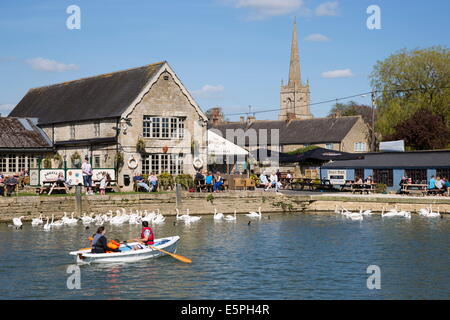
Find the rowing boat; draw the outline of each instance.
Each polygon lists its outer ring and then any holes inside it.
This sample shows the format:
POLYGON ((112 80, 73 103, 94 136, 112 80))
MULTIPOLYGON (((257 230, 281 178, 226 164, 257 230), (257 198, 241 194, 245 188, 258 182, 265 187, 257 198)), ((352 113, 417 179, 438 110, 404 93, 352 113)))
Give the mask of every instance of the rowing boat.
MULTIPOLYGON (((69 253, 75 257, 77 263, 100 263, 123 262, 132 262, 152 258, 154 258, 166 255, 166 254, 158 250, 147 247, 138 242, 128 242, 120 245, 120 252, 104 253, 92 253, 90 248, 81 249, 77 251, 75 251, 69 253), (135 250, 137 246, 143 248, 135 250)), ((172 253, 175 253, 177 244, 180 238, 179 236, 173 236, 164 238, 156 239, 154 241, 153 247, 172 253)))

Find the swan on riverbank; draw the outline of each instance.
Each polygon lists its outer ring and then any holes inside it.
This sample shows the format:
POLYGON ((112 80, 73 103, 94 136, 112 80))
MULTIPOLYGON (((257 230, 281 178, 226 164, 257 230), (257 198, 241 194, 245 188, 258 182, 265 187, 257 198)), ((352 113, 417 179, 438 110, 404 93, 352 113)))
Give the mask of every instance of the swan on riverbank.
POLYGON ((33 226, 37 226, 38 225, 43 224, 42 214, 40 214, 39 218, 36 218, 32 219, 31 225, 33 226))

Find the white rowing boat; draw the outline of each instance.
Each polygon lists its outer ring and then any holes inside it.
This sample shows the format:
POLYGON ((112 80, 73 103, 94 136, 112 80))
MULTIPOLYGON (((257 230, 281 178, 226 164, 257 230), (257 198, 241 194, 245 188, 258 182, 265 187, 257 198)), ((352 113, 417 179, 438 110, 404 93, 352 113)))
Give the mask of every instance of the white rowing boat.
MULTIPOLYGON (((160 257, 166 254, 158 250, 146 247, 138 242, 130 242, 119 245, 121 252, 103 253, 92 253, 90 248, 83 249, 71 252, 69 254, 75 256, 77 263, 100 263, 123 262, 132 262, 152 258, 160 257), (145 248, 134 250, 134 247, 138 245, 145 248)), ((177 244, 180 238, 179 236, 171 236, 173 237, 162 238, 154 240, 154 247, 161 249, 170 253, 175 253, 177 244)))

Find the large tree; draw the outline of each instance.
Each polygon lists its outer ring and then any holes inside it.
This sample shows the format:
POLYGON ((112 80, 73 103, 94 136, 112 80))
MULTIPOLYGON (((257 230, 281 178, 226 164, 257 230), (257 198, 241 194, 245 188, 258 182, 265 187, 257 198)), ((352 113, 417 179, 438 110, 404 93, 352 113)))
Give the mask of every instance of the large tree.
POLYGON ((393 135, 397 125, 412 117, 417 111, 423 109, 434 115, 440 116, 446 127, 450 129, 450 49, 438 46, 425 49, 417 49, 409 51, 405 49, 393 54, 383 61, 378 61, 371 75, 372 85, 377 95, 376 104, 378 109, 376 127, 377 131, 384 136, 393 135))
POLYGON ((441 116, 435 115, 424 109, 420 109, 412 116, 408 119, 395 126, 394 130, 394 134, 385 137, 388 140, 404 140, 409 149, 415 150, 419 150, 442 149, 450 146, 450 131, 444 122, 441 116))

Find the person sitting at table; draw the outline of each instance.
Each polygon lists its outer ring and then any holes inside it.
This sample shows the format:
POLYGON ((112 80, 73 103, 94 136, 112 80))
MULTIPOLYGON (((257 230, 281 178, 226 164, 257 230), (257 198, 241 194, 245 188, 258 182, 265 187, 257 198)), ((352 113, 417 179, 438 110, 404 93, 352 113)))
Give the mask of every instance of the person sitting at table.
POLYGON ((220 189, 223 184, 223 179, 220 173, 221 172, 217 172, 214 178, 215 182, 213 187, 213 191, 216 192, 220 192, 220 189))
POLYGON ((355 180, 355 184, 363 184, 364 183, 362 178, 358 177, 356 177, 355 180))
POLYGON ((57 186, 60 187, 64 187, 65 179, 64 180, 64 175, 61 171, 58 175, 57 180, 57 186))
POLYGON ((444 184, 439 175, 438 177, 437 175, 435 183, 435 188, 440 190, 441 189, 443 188, 444 184))
POLYGON ((195 175, 194 180, 194 184, 196 187, 197 192, 200 192, 201 190, 201 184, 202 186, 205 182, 205 178, 201 171, 199 170, 198 170, 195 175))
POLYGON ((264 188, 270 187, 269 186, 270 184, 268 180, 265 172, 260 175, 260 184, 264 186, 264 188))
POLYGON ((5 182, 4 182, 6 186, 7 192, 7 196, 11 196, 15 189, 17 184, 18 184, 18 180, 13 176, 7 176, 5 182))
POLYGON ((133 180, 137 185, 138 186, 143 188, 148 192, 150 192, 150 187, 144 182, 144 178, 140 175, 141 174, 135 173, 135 177, 134 175, 133 180))
POLYGON ((278 175, 277 177, 276 172, 274 172, 270 175, 269 180, 269 186, 264 190, 267 191, 270 187, 274 187, 276 192, 278 192, 279 189, 281 184, 278 181, 278 175))
POLYGON ((373 176, 368 176, 365 182, 368 184, 373 184, 374 183, 372 177, 373 176))
POLYGON ((151 192, 156 192, 157 190, 158 184, 158 180, 156 175, 155 175, 152 171, 148 179, 149 183, 150 186, 151 184, 151 192))
POLYGON ((436 183, 435 177, 436 176, 432 175, 428 185, 428 189, 431 190, 435 189, 436 188, 435 181, 436 183))
POLYGON ((205 178, 205 182, 206 186, 208 192, 212 192, 213 191, 213 187, 214 183, 213 182, 214 178, 211 171, 210 171, 206 174, 205 178))

